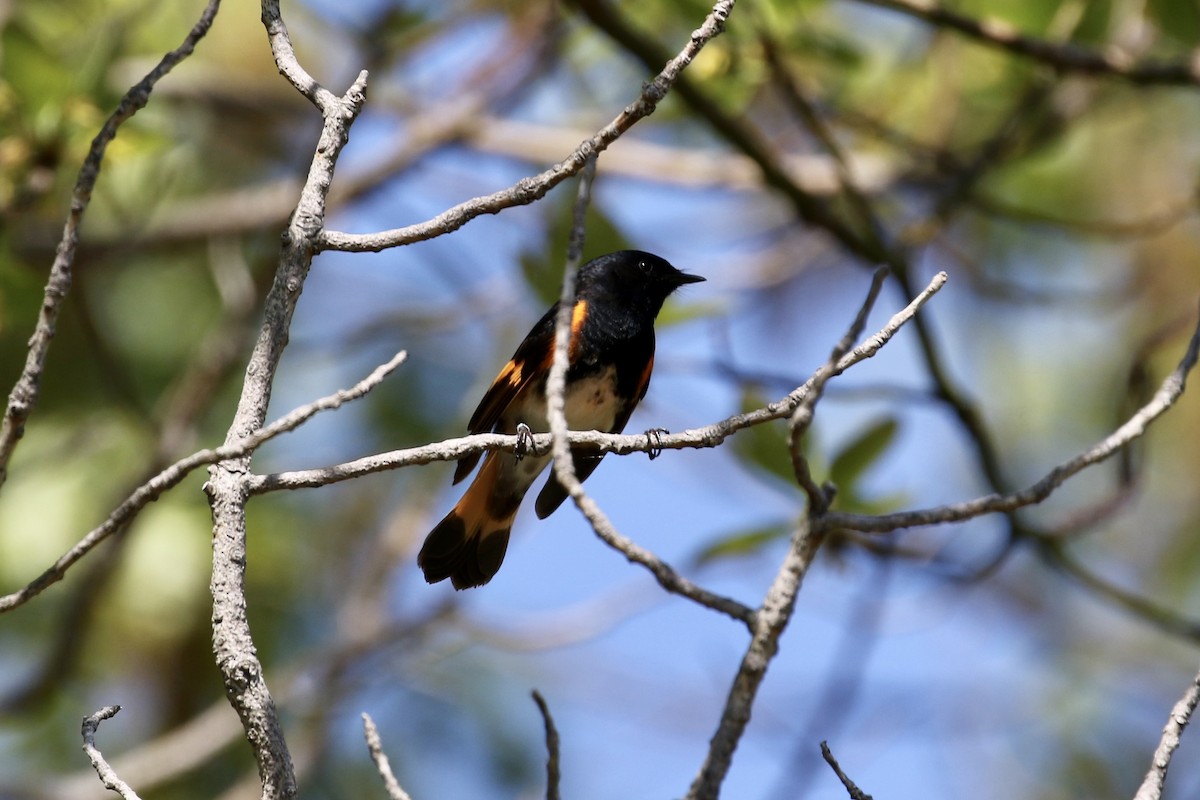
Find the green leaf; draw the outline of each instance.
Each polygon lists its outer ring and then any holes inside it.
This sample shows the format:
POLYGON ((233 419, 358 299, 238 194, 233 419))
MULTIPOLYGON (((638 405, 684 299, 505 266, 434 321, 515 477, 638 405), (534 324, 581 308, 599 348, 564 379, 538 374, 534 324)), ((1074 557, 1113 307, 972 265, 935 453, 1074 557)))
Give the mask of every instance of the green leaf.
POLYGON ((655 325, 656 330, 663 330, 669 327, 698 319, 714 316, 726 308, 725 304, 718 302, 687 302, 681 303, 673 299, 669 299, 658 316, 655 325))
POLYGON ((1167 36, 1188 47, 1195 46, 1200 40, 1200 9, 1194 0, 1150 0, 1147 7, 1147 15, 1158 23, 1158 29, 1167 36))
POLYGON ((718 560, 753 555, 759 552, 766 546, 789 535, 794 526, 790 523, 779 523, 772 525, 719 537, 703 547, 693 559, 694 566, 702 566, 718 560))
POLYGON ((898 421, 894 418, 888 417, 875 423, 862 432, 848 444, 834 457, 829 474, 829 479, 843 492, 850 492, 862 473, 875 463, 891 444, 898 430, 898 421))
POLYGON ((834 507, 839 511, 856 514, 873 515, 881 515, 893 512, 903 508, 910 503, 907 493, 895 492, 877 497, 862 496, 853 488, 848 492, 838 492, 834 502, 834 507))
MULTIPOLYGON (((779 420, 754 426, 739 433, 733 440, 735 452, 745 463, 782 481, 792 488, 796 488, 796 480, 790 456, 785 421, 779 420)), ((762 407, 767 401, 752 388, 745 388, 740 408, 743 412, 762 407)), ((807 445, 812 439, 811 430, 805 440, 806 453, 811 449, 807 445)))

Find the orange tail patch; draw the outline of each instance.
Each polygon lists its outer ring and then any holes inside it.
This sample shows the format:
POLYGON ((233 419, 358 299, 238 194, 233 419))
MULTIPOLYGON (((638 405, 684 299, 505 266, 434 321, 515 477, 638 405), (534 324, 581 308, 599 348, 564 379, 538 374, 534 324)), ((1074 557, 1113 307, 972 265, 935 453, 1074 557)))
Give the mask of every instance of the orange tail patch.
POLYGON ((502 518, 495 516, 493 493, 499 466, 498 459, 489 453, 479 474, 457 504, 428 535, 418 555, 417 561, 428 583, 435 583, 449 578, 455 590, 485 585, 498 571, 504 558, 516 509, 502 518))

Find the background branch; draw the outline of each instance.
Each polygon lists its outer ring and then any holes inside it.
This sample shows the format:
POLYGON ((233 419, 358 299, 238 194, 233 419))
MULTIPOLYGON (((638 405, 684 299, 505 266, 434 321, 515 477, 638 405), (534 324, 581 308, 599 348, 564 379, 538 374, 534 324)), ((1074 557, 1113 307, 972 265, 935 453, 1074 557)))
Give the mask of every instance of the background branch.
POLYGON ((116 136, 121 125, 145 106, 156 83, 191 54, 210 28, 220 6, 220 0, 209 0, 199 19, 179 47, 165 55, 155 68, 126 92, 114 112, 110 115, 94 138, 76 180, 68 215, 46 287, 35 330, 30 340, 24 369, 9 396, 3 419, 0 423, 0 488, 7 479, 9 461, 24 432, 26 422, 37 402, 45 363, 60 311, 72 283, 72 273, 82 220, 91 200, 108 145, 116 136))
POLYGON ((1173 62, 1154 61, 1139 63, 1121 49, 1111 45, 1100 52, 1071 43, 1051 42, 1022 34, 1015 26, 995 17, 976 19, 954 11, 933 0, 857 0, 864 3, 896 11, 924 21, 940 29, 949 29, 982 43, 1042 62, 1056 69, 1109 76, 1144 85, 1195 85, 1200 83, 1200 72, 1193 61, 1183 59, 1173 62))

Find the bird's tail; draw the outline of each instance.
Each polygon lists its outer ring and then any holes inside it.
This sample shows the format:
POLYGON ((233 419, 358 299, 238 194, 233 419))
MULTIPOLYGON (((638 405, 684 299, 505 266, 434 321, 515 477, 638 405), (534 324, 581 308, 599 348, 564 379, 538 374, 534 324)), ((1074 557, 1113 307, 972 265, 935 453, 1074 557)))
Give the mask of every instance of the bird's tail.
POLYGON ((428 535, 416 559, 427 582, 436 583, 449 578, 456 590, 485 585, 498 571, 505 555, 514 518, 520 498, 514 503, 506 502, 507 498, 497 498, 495 492, 500 460, 489 453, 480 472, 457 504, 428 535))

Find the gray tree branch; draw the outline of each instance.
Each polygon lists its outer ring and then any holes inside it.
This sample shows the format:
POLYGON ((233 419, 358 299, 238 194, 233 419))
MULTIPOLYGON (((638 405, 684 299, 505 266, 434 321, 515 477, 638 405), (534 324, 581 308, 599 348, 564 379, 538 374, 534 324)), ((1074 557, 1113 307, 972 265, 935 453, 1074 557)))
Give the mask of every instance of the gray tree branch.
POLYGON ((84 718, 82 725, 83 748, 105 788, 117 793, 125 800, 141 800, 136 792, 115 773, 95 744, 95 737, 100 723, 115 716, 120 710, 120 706, 113 705, 104 707, 93 714, 84 718))
POLYGON ((816 406, 820 399, 825 385, 834 374, 839 364, 861 334, 866 324, 867 318, 877 299, 888 273, 887 267, 879 267, 874 274, 867 297, 851 326, 835 346, 825 364, 820 367, 811 379, 811 388, 791 414, 789 422, 789 449, 794 473, 798 483, 807 495, 811 513, 818 515, 824 513, 832 500, 831 490, 817 485, 812 477, 809 465, 803 455, 801 446, 803 438, 811 426, 816 406))
POLYGON ((1191 684, 1173 708, 1152 759, 1151 767, 1133 800, 1160 800, 1165 782, 1167 771, 1175 752, 1179 746, 1182 734, 1200 703, 1200 671, 1193 678, 1191 684))
POLYGON ((385 789, 390 800, 412 800, 401 786, 392 771, 389 760, 384 750, 378 729, 370 715, 364 712, 362 716, 364 728, 364 734, 370 755, 384 783, 385 789))
MULTIPOLYGON (((366 73, 362 73, 342 97, 337 97, 316 83, 297 62, 276 0, 263 0, 262 16, 276 64, 283 75, 321 110, 323 125, 306 180, 286 231, 275 279, 265 301, 264 321, 246 370, 241 395, 226 438, 226 445, 245 439, 263 426, 278 364, 288 340, 291 319, 311 263, 324 222, 327 196, 338 157, 348 139, 349 129, 365 103, 366 73)), ((206 487, 213 516, 213 567, 211 579, 213 652, 225 686, 226 695, 241 720, 256 761, 264 800, 293 797, 296 792, 295 771, 271 693, 267 686, 248 623, 245 592, 247 475, 250 457, 246 455, 212 465, 206 487)))

